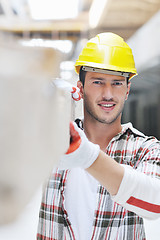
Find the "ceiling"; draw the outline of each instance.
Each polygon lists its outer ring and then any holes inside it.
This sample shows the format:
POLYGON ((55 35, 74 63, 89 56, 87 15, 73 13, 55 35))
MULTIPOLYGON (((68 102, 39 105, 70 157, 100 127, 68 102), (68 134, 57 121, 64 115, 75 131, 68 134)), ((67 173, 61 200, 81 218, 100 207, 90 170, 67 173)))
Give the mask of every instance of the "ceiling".
POLYGON ((127 39, 133 35, 137 29, 138 29, 148 21, 160 8, 160 1, 158 0, 111 0, 106 8, 106 9, 103 14, 100 22, 98 26, 98 31, 100 30, 111 31, 116 32, 116 33, 121 35, 124 39, 127 39))
MULTIPOLYGON (((126 40, 129 38, 160 9, 160 0, 109 0, 105 2, 101 15, 96 27, 94 28, 91 27, 89 21, 89 12, 94 1, 92 0, 80 0, 81 6, 78 17, 75 19, 62 20, 54 21, 35 21, 31 20, 29 11, 27 3, 27 0, 0 0, 0 14, 0 29, 4 31, 17 33, 20 34, 25 32, 30 33, 36 33, 43 34, 43 36, 51 36, 52 38, 62 36, 66 38, 83 36, 90 37, 95 34, 101 32, 107 31, 111 31, 116 33, 120 35, 126 40)), ((104 0, 99 0, 99 4, 98 9, 95 11, 98 12, 103 1, 104 0)))

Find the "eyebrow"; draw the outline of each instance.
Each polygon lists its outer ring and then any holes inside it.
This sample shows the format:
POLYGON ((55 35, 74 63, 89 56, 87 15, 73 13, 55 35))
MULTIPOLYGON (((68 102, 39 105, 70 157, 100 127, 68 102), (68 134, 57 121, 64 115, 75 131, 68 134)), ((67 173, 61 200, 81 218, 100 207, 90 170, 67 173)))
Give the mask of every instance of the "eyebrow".
MULTIPOLYGON (((100 77, 91 77, 90 80, 100 80, 105 81, 107 79, 100 77)), ((110 81, 120 81, 124 82, 126 79, 113 79, 110 81)))
POLYGON ((91 77, 90 80, 107 80, 105 78, 97 77, 91 77))
POLYGON ((126 79, 115 79, 112 81, 120 81, 124 82, 126 79))

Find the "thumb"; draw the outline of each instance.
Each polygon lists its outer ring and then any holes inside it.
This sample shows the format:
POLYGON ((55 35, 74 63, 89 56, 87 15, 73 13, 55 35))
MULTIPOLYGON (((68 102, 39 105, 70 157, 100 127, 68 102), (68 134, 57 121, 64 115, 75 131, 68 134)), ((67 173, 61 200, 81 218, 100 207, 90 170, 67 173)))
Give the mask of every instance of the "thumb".
POLYGON ((76 124, 77 123, 71 122, 70 123, 70 145, 68 151, 65 153, 67 154, 71 153, 78 149, 82 141, 81 137, 79 133, 76 129, 77 128, 78 128, 76 124))

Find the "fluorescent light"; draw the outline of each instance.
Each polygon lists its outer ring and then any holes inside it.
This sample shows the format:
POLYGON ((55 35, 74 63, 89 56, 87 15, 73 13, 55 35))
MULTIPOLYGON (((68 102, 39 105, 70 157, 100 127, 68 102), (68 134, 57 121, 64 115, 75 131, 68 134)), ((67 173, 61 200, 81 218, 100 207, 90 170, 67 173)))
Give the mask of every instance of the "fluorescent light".
POLYGON ((40 47, 53 48, 58 50, 62 52, 67 54, 68 53, 72 50, 72 45, 73 47, 72 41, 68 40, 50 40, 36 39, 33 39, 29 40, 21 40, 20 42, 22 46, 35 47, 40 47))
POLYGON ((29 5, 32 18, 37 20, 41 20, 45 19, 46 20, 55 19, 59 20, 58 19, 74 18, 78 15, 79 5, 79 0, 28 0, 28 3, 29 5))
POLYGON ((93 2, 90 9, 89 14, 89 23, 91 28, 93 28, 97 27, 97 26, 99 22, 105 7, 108 1, 109 0, 93 0, 93 2))

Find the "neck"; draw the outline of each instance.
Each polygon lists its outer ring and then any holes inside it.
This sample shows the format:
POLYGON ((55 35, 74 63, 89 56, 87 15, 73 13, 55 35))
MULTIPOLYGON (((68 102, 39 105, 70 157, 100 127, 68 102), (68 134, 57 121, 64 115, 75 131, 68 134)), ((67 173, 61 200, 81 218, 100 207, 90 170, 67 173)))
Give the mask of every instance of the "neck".
POLYGON ((116 136, 120 131, 121 133, 122 126, 121 128, 121 123, 120 118, 118 119, 114 122, 110 124, 107 124, 101 123, 95 120, 95 122, 92 118, 92 121, 87 119, 84 116, 84 130, 87 137, 90 141, 94 143, 99 145, 101 149, 102 150, 104 151, 109 143, 115 135, 116 136))

